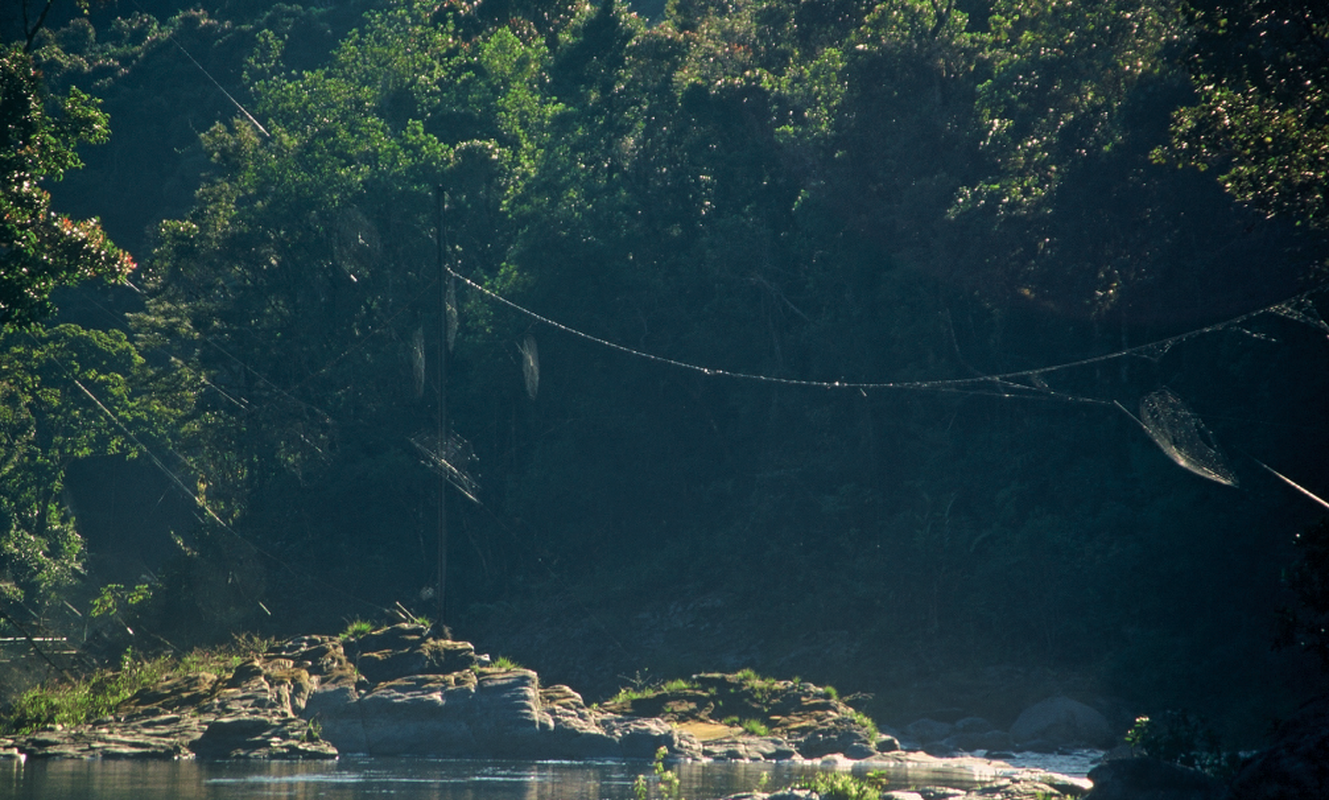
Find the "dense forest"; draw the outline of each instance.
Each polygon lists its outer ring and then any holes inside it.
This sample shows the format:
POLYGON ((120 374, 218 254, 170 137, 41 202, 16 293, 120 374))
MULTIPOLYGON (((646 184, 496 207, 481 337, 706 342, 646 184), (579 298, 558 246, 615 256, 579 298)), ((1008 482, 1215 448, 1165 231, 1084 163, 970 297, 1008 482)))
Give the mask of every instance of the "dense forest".
MULTIPOLYGON (((885 721, 1017 685, 1115 698, 1132 712, 1188 707, 1207 715, 1233 742, 1249 742, 1322 680, 1307 650, 1325 652, 1322 498, 1329 494, 1325 294, 1329 248, 1329 8, 1308 0, 677 0, 665 4, 526 0, 130 1, 83 4, 23 0, 0 24, 0 575, 0 637, 68 636, 92 659, 226 638, 234 632, 298 633, 409 612, 589 692, 706 669, 753 666, 873 694, 867 710, 885 721)), ((7 664, 7 688, 44 674, 7 664)))

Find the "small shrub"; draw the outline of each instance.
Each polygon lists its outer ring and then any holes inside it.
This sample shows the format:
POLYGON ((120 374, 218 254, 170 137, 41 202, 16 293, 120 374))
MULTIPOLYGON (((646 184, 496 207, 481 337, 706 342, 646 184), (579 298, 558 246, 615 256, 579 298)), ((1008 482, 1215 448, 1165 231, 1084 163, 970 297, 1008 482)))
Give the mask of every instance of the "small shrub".
POLYGON ((739 726, 747 733, 754 736, 765 737, 770 735, 770 730, 765 724, 758 720, 750 719, 740 721, 739 726))
POLYGON ((39 685, 20 694, 2 727, 14 733, 31 733, 51 725, 75 726, 84 724, 109 715, 125 700, 144 687, 157 683, 173 672, 174 665, 171 659, 164 657, 147 660, 136 659, 130 649, 123 654, 119 670, 102 669, 73 681, 39 685))
POLYGON ((1226 777, 1235 772, 1240 756, 1222 751, 1217 734, 1201 717, 1188 711, 1171 710, 1153 717, 1139 716, 1125 737, 1125 741, 1134 751, 1154 758, 1205 772, 1216 777, 1226 777))
POLYGON ((500 656, 492 661, 491 666, 494 669, 506 671, 525 669, 522 665, 505 656, 500 656))
MULTIPOLYGON (((681 780, 676 772, 665 767, 664 760, 668 754, 667 748, 661 746, 655 753, 652 771, 659 785, 662 796, 667 800, 683 800, 681 792, 681 780)), ((650 782, 646 775, 638 775, 634 781, 633 788, 635 800, 647 800, 650 796, 650 782)))
POLYGON ((811 790, 819 794, 823 800, 879 800, 881 791, 890 783, 883 772, 871 772, 861 778, 848 773, 836 772, 820 772, 809 778, 805 778, 795 783, 792 788, 811 790))

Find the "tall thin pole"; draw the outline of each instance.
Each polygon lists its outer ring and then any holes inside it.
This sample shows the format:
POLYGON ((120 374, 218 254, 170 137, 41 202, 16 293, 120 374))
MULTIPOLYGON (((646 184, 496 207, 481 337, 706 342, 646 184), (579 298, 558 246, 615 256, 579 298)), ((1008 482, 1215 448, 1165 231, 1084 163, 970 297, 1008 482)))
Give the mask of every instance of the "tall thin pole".
POLYGON ((445 596, 448 534, 446 506, 448 475, 451 455, 448 450, 447 405, 448 324, 447 317, 447 273, 445 264, 443 218, 444 214, 444 201, 443 186, 436 186, 436 244, 440 293, 439 317, 440 321, 438 397, 438 445, 444 462, 440 471, 439 497, 437 606, 437 623, 440 627, 444 625, 445 596))

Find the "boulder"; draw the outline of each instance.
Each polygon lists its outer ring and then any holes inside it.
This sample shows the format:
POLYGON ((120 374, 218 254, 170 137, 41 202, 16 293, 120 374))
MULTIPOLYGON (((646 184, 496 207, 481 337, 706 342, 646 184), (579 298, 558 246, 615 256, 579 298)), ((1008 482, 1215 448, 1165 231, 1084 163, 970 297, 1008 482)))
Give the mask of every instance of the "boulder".
POLYGON ((1025 709, 1010 728, 1010 736, 1021 745, 1038 739, 1057 747, 1099 747, 1108 745, 1112 739, 1110 726, 1103 715, 1089 706, 1063 696, 1046 699, 1025 709))
POLYGON ((1088 777, 1094 787, 1084 800, 1220 800, 1225 794, 1219 782, 1199 771, 1151 758, 1130 758, 1106 762, 1090 771, 1088 777))
POLYGON ((190 748, 199 758, 293 758, 297 759, 316 758, 337 758, 337 750, 325 741, 320 741, 307 724, 300 720, 278 715, 248 714, 239 716, 218 718, 209 723, 202 736, 190 743, 190 748))
POLYGON ((943 740, 954 732, 955 726, 949 723, 941 722, 931 718, 923 718, 907 725, 904 730, 906 734, 920 744, 926 744, 943 740))
POLYGON ((840 753, 852 759, 861 759, 877 754, 876 737, 868 730, 849 719, 843 717, 831 723, 821 726, 794 742, 798 752, 804 758, 815 759, 834 753, 840 753))
POLYGON ((982 733, 970 732, 960 732, 944 739, 942 743, 961 751, 974 752, 979 750, 988 751, 1006 751, 1013 748, 1014 742, 1010 734, 1004 731, 990 730, 982 733))

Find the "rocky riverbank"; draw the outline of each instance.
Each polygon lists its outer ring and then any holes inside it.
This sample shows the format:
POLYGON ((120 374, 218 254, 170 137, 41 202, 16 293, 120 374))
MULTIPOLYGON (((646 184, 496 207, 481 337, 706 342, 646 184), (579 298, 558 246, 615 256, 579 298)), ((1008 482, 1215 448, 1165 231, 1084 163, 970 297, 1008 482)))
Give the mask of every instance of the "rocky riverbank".
POLYGON ((896 737, 878 732, 872 722, 836 697, 835 692, 801 681, 776 681, 746 673, 697 675, 661 690, 633 693, 599 706, 589 705, 567 685, 542 686, 535 672, 478 655, 469 643, 431 637, 423 626, 401 624, 351 639, 303 635, 275 646, 224 674, 199 672, 181 675, 137 692, 110 715, 86 725, 45 730, 0 740, 0 750, 26 758, 333 758, 342 753, 526 759, 650 759, 662 748, 672 760, 803 761, 828 769, 889 774, 902 785, 951 787, 929 796, 953 796, 986 787, 985 797, 1075 796, 1088 790, 1089 782, 972 757, 948 758, 900 750, 896 737))

